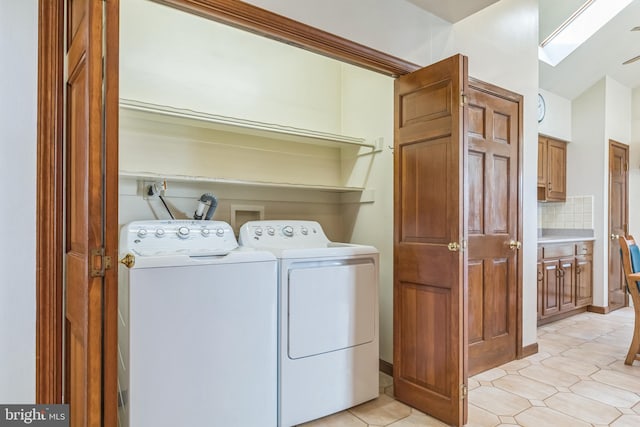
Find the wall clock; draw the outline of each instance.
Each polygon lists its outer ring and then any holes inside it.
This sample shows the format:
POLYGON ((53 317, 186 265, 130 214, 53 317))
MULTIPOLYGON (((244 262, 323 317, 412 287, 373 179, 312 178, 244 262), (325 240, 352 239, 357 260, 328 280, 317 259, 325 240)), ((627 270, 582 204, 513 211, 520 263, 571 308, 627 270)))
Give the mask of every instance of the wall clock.
POLYGON ((538 119, 538 123, 542 122, 545 116, 546 110, 546 106, 545 101, 542 95, 538 93, 538 103, 537 107, 538 119))

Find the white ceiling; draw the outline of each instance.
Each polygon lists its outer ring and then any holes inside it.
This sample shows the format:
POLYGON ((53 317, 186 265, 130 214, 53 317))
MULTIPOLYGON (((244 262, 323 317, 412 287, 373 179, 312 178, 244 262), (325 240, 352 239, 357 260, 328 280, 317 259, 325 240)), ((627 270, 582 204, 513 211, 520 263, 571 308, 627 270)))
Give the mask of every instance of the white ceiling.
MULTIPOLYGON (((640 31, 631 32, 630 29, 640 25, 640 0, 635 0, 581 46, 555 67, 539 61, 539 87, 569 99, 573 99, 607 75, 622 84, 630 88, 640 87, 640 61, 627 65, 621 65, 624 61, 640 55, 640 31)), ((452 23, 456 22, 496 2, 498 0, 479 0, 475 1, 463 0, 408 0, 418 6, 452 23)), ((587 0, 539 0, 539 12, 540 42, 544 39, 587 0)))
MULTIPOLYGON (((635 0, 582 45, 555 67, 539 61, 539 87, 572 100, 607 75, 622 84, 630 88, 636 88, 640 86, 640 61, 629 65, 621 65, 624 61, 640 55, 640 31, 630 31, 633 27, 640 26, 640 0, 635 0)), ((575 3, 579 6, 584 1, 576 0, 540 0, 540 19, 541 38, 547 37, 541 31, 564 21, 561 16, 559 3, 575 3)))
POLYGON ((466 17, 471 15, 500 0, 476 0, 472 1, 466 0, 408 0, 411 2, 429 12, 452 23, 458 22, 466 17))

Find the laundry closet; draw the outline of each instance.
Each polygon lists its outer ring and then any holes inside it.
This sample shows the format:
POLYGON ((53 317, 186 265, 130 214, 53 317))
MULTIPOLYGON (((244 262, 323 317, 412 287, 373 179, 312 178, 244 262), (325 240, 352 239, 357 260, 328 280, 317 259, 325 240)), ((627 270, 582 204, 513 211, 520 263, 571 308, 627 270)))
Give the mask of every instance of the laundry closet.
POLYGON ((200 196, 211 192, 218 200, 213 220, 228 222, 236 235, 245 221, 289 219, 318 221, 331 241, 360 243, 375 246, 380 250, 379 302, 380 358, 392 362, 392 315, 393 78, 144 0, 121 2, 120 33, 119 225, 141 220, 193 218, 200 196))

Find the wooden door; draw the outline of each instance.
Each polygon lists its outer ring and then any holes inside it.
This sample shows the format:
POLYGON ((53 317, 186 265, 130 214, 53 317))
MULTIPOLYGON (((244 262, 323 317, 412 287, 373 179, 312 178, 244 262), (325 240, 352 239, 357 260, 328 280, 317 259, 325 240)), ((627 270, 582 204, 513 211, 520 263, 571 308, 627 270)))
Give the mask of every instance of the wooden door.
POLYGON ((466 220, 465 201, 466 142, 465 121, 466 109, 461 101, 467 90, 467 57, 458 55, 398 78, 395 83, 394 193, 394 385, 396 398, 451 425, 464 425, 467 415, 466 389, 467 385, 466 251, 461 250, 464 245, 466 220))
POLYGON ((68 0, 66 26, 66 134, 65 153, 66 157, 65 276, 66 296, 65 333, 65 401, 70 404, 70 426, 114 426, 116 409, 116 326, 117 292, 115 268, 109 269, 109 263, 115 259, 117 244, 117 136, 117 21, 118 1, 68 0), (103 30, 106 26, 115 32, 103 47, 103 30))
POLYGON ((620 250, 618 236, 628 234, 628 146, 611 140, 609 144, 609 235, 608 306, 609 311, 623 307, 627 305, 627 296, 625 288, 625 281, 621 265, 620 250))
POLYGON ((520 119, 518 101, 510 98, 511 94, 501 89, 480 82, 472 82, 469 89, 468 104, 468 171, 469 193, 468 237, 469 357, 469 376, 516 359, 517 339, 518 241, 518 158, 520 119))
POLYGON ((547 200, 557 200, 564 201, 566 198, 566 143, 548 138, 547 143, 547 184, 547 200))

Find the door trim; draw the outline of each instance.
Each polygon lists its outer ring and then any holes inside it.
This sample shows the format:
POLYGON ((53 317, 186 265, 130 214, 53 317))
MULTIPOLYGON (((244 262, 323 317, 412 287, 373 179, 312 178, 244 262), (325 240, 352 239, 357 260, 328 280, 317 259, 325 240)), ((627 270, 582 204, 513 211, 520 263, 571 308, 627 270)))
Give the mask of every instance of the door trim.
MULTIPOLYGON (((64 0, 39 0, 38 35, 38 62, 37 205, 39 209, 36 227, 36 403, 62 403, 63 355, 62 349, 63 323, 63 256, 63 182, 64 177, 63 162, 64 49, 64 0)), ((414 64, 254 6, 234 0, 154 0, 159 3, 321 54, 345 62, 391 76, 405 74, 420 67, 414 64)), ((108 164, 105 186, 107 209, 112 209, 118 200, 117 147, 107 144, 106 160, 108 164)), ((105 325, 108 343, 114 343, 116 325, 108 318, 105 325)), ((107 229, 105 245, 117 248, 117 233, 107 229)), ((111 31, 106 44, 118 43, 111 31)), ((107 6, 114 7, 118 2, 106 1, 107 6)), ((110 30, 116 30, 117 22, 111 22, 110 30)))
MULTIPOLYGON (((522 218, 523 206, 523 147, 524 143, 523 138, 523 117, 524 98, 522 95, 469 76, 469 86, 481 91, 489 93, 503 98, 518 104, 518 121, 517 140, 518 140, 517 179, 518 198, 517 205, 517 240, 523 242, 523 222, 522 218)), ((529 355, 533 344, 523 348, 523 314, 523 255, 521 251, 518 254, 517 268, 516 301, 516 359, 520 359, 529 355)))
POLYGON ((64 38, 64 0, 39 0, 38 32, 37 159, 37 204, 39 211, 36 223, 36 403, 43 404, 62 403, 62 339, 63 313, 62 288, 63 261, 62 257, 64 212, 63 187, 63 122, 64 38))
POLYGON ((368 47, 255 6, 235 0, 151 0, 157 3, 169 6, 196 15, 267 37, 354 65, 395 77, 406 74, 421 67, 415 64, 368 47))

